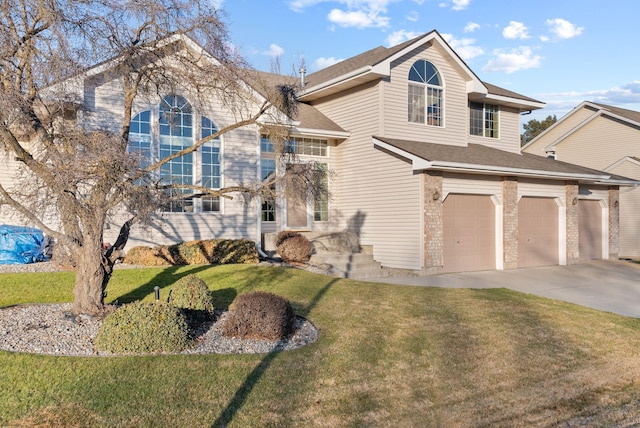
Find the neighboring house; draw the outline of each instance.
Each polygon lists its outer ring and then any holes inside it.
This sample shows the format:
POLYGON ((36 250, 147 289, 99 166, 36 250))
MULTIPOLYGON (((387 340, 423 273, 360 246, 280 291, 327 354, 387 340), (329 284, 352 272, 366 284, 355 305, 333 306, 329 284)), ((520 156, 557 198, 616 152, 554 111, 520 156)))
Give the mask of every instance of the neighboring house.
MULTIPOLYGON (((523 147, 524 152, 572 163, 635 179, 640 181, 640 112, 587 101, 584 101, 533 140, 523 147)), ((640 190, 634 186, 620 189, 619 257, 640 258, 640 190)), ((582 194, 589 197, 585 190, 582 194)))
MULTIPOLYGON (((583 258, 618 258, 618 186, 636 182, 596 170, 520 152, 520 114, 545 107, 542 102, 481 81, 435 30, 431 32, 391 48, 379 47, 302 78, 304 83, 299 114, 290 120, 291 150, 298 155, 288 165, 277 161, 272 142, 264 138, 259 125, 237 129, 198 150, 191 158, 173 160, 164 174, 217 188, 295 171, 295 163, 313 161, 326 164, 331 197, 308 198, 303 195, 256 202, 242 199, 197 198, 168 208, 160 227, 133 230, 129 246, 219 237, 252 239, 261 244, 265 237, 285 229, 330 234, 346 231, 358 237, 357 246, 370 249, 374 258, 384 266, 419 271, 425 274, 574 263, 583 258), (587 205, 593 210, 580 210, 587 205)), ((152 157, 162 156, 194 142, 192 136, 204 136, 233 122, 234 118, 217 100, 195 107, 187 90, 139 99, 132 124, 131 149, 152 157), (165 110, 193 119, 180 137, 169 134, 159 119, 165 110)), ((122 93, 117 74, 91 70, 78 93, 87 109, 81 118, 85 127, 119 122, 122 93)), ((261 72, 261 79, 274 84, 292 79, 261 72)), ((105 235, 107 240, 114 239, 119 224, 115 220, 105 235)), ((258 100, 260 92, 254 85, 251 96, 258 100)))

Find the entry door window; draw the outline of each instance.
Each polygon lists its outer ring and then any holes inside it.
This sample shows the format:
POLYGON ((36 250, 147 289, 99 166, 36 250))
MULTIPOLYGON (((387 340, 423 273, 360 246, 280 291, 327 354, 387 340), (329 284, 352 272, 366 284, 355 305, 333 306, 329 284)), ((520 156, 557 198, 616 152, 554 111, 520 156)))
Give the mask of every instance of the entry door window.
POLYGON ((286 228, 296 228, 300 229, 309 227, 308 192, 308 188, 305 179, 307 166, 303 164, 288 164, 286 167, 286 218, 286 228))

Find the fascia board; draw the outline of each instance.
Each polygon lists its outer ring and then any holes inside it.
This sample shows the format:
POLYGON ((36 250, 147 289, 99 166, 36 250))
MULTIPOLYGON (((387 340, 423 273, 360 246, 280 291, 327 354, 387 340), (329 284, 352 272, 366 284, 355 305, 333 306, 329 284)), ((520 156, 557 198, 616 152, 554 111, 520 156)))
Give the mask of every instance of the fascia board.
POLYGON ((517 104, 522 106, 526 108, 535 109, 541 109, 546 107, 546 103, 529 101, 530 100, 521 100, 523 99, 509 97, 488 93, 484 96, 488 100, 492 100, 501 103, 506 103, 517 104))
POLYGON ((291 130, 293 132, 302 135, 307 135, 321 137, 336 139, 344 139, 348 138, 351 134, 350 132, 342 131, 335 131, 318 129, 304 128, 300 128, 294 125, 291 130))
POLYGON ((372 71, 373 67, 367 65, 335 78, 317 85, 305 89, 299 94, 299 98, 303 98, 316 92, 326 89, 344 82, 352 80, 356 78, 367 74, 372 71))
POLYGON ((622 164, 626 162, 629 162, 635 164, 636 166, 640 166, 640 162, 633 158, 629 156, 625 156, 617 161, 611 165, 603 169, 604 170, 602 171, 609 172, 613 170, 622 164))

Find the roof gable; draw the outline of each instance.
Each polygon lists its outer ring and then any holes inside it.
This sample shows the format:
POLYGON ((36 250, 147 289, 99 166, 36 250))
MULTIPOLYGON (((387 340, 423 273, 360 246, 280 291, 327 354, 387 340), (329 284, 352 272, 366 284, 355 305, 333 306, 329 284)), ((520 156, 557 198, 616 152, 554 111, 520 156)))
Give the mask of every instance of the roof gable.
POLYGON ((628 126, 640 128, 640 112, 598 103, 588 101, 584 101, 562 117, 555 123, 533 139, 521 149, 525 150, 539 141, 545 138, 557 128, 563 125, 579 112, 586 110, 593 112, 587 119, 582 121, 546 145, 544 149, 547 152, 554 151, 556 146, 566 140, 570 136, 577 132, 585 126, 600 117, 608 117, 628 126))
POLYGON ((307 85, 300 95, 301 99, 309 101, 337 93, 356 86, 390 76, 392 63, 403 56, 425 45, 436 45, 450 58, 465 77, 467 84, 467 93, 474 94, 474 99, 492 101, 498 104, 509 105, 524 110, 543 108, 545 104, 532 98, 483 82, 476 75, 457 54, 437 31, 430 32, 389 48, 380 46, 345 60, 307 76, 306 81, 307 85))

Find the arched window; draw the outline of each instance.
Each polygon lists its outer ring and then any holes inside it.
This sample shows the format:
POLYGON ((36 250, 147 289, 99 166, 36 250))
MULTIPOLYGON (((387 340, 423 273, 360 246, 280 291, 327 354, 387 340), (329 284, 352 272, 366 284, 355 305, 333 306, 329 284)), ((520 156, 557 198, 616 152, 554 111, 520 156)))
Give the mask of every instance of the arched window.
MULTIPOLYGON (((191 104, 181 95, 168 95, 163 98, 157 110, 157 127, 153 126, 153 110, 145 110, 134 116, 131 122, 128 151, 139 155, 141 166, 150 165, 152 161, 162 159, 190 147, 198 140, 211 135, 218 131, 212 119, 194 114, 191 104), (199 132, 194 128, 199 118, 199 132), (154 129, 159 134, 154 136, 154 129)), ((197 151, 176 158, 162 165, 158 173, 162 182, 166 184, 198 185, 219 190, 221 183, 220 138, 215 138, 200 146, 197 151)), ((191 198, 187 196, 194 192, 190 189, 175 190, 187 198, 171 203, 165 210, 173 212, 203 212, 220 210, 219 198, 215 197, 191 198)))
POLYGON ((409 82, 408 87, 408 120, 412 123, 420 123, 435 126, 443 126, 443 86, 441 77, 439 71, 431 62, 424 60, 418 60, 411 67, 408 78, 409 82))

